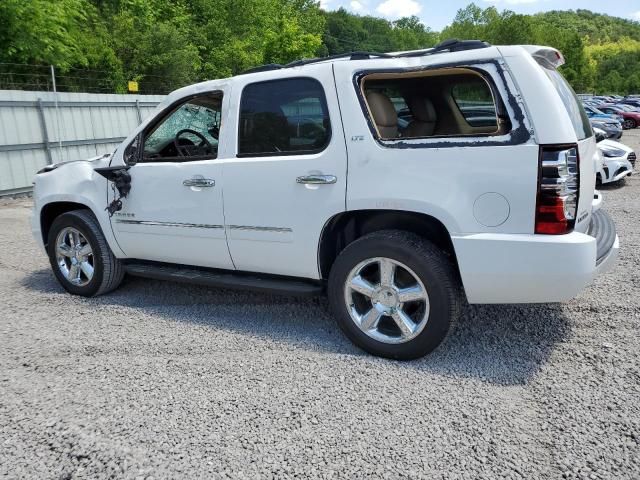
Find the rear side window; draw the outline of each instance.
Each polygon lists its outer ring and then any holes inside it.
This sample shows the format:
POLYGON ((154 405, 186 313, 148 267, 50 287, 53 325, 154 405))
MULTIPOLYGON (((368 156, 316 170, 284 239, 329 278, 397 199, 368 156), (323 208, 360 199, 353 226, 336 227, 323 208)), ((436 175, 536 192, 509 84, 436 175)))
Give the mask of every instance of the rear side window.
POLYGON ((363 78, 361 87, 367 109, 364 113, 368 116, 378 138, 384 140, 441 137, 483 136, 498 136, 507 134, 511 129, 511 125, 500 98, 495 96, 488 79, 473 70, 461 68, 426 70, 422 72, 393 73, 373 72, 363 78))
POLYGON ((551 81, 559 95, 568 113, 577 137, 580 141, 593 135, 589 119, 581 103, 572 88, 557 69, 541 65, 546 74, 551 81))
POLYGON ((319 82, 310 78, 293 78, 249 84, 245 87, 242 94, 240 106, 238 156, 286 155, 315 153, 321 151, 328 145, 331 134, 330 122, 324 90, 319 82))

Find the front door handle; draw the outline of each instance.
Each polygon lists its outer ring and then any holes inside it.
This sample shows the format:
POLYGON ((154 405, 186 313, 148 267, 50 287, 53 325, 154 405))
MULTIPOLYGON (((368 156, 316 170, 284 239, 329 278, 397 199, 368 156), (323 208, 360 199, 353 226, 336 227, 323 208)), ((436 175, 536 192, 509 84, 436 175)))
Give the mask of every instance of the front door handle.
POLYGON ((296 182, 300 184, 335 184, 337 181, 337 177, 333 175, 307 175, 305 176, 300 176, 296 178, 296 182))
POLYGON ((213 179, 197 178, 190 178, 192 179, 187 179, 183 181, 183 186, 192 187, 211 187, 215 186, 215 182, 213 179))

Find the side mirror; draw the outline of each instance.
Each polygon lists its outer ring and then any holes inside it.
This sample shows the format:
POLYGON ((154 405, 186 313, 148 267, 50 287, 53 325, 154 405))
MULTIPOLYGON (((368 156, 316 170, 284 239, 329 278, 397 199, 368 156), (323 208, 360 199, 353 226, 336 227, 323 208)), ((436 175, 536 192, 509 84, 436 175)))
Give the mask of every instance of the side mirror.
POLYGON ((602 130, 597 128, 594 128, 594 131, 597 144, 598 143, 606 139, 607 137, 606 133, 602 130))
POLYGON ((135 165, 141 159, 142 153, 142 144, 143 146, 142 137, 142 133, 139 133, 129 145, 125 149, 123 157, 126 165, 131 166, 135 165))

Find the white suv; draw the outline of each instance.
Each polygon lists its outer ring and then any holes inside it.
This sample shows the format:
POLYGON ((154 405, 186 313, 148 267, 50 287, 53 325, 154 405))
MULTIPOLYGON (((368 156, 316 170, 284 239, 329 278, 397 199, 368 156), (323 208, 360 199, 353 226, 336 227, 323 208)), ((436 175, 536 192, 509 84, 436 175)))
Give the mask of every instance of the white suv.
POLYGON ((619 242, 610 216, 594 206, 596 144, 588 119, 570 87, 556 69, 564 60, 558 50, 536 46, 493 46, 477 41, 449 41, 427 50, 387 54, 359 53, 261 67, 236 77, 197 84, 173 92, 114 153, 96 159, 48 166, 35 177, 33 233, 48 255, 55 275, 68 292, 91 297, 117 288, 125 274, 211 285, 314 295, 326 290, 339 325, 353 342, 371 353, 398 359, 414 359, 431 351, 444 339, 465 298, 470 303, 558 302, 570 299, 614 262, 619 242))

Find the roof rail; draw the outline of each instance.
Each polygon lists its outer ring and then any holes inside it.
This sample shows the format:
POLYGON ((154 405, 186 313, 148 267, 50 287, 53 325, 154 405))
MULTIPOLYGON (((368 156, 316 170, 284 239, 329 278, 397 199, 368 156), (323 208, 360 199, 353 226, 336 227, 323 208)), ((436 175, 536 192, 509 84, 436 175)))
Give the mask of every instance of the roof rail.
POLYGON ((483 41, 477 40, 468 40, 448 39, 434 46, 430 53, 436 53, 444 51, 454 52, 459 51, 487 48, 492 45, 488 43, 483 41))
POLYGON ((239 74, 244 74, 255 73, 264 71, 268 71, 280 69, 285 67, 286 66, 280 64, 270 63, 271 64, 267 64, 255 67, 243 71, 239 74))
POLYGON ((409 57, 416 57, 436 54, 446 52, 452 52, 477 49, 487 48, 492 45, 487 42, 476 40, 468 40, 448 39, 439 43, 431 48, 394 54, 394 57, 404 58, 409 57))
POLYGON ((476 49, 487 48, 491 46, 489 43, 478 40, 467 40, 449 39, 439 43, 432 48, 427 49, 394 54, 375 52, 359 51, 349 52, 323 57, 296 60, 286 64, 276 64, 272 63, 252 68, 241 72, 241 74, 253 73, 295 67, 321 62, 347 58, 351 60, 362 60, 374 58, 399 58, 416 57, 436 54, 444 52, 452 52, 476 49))

